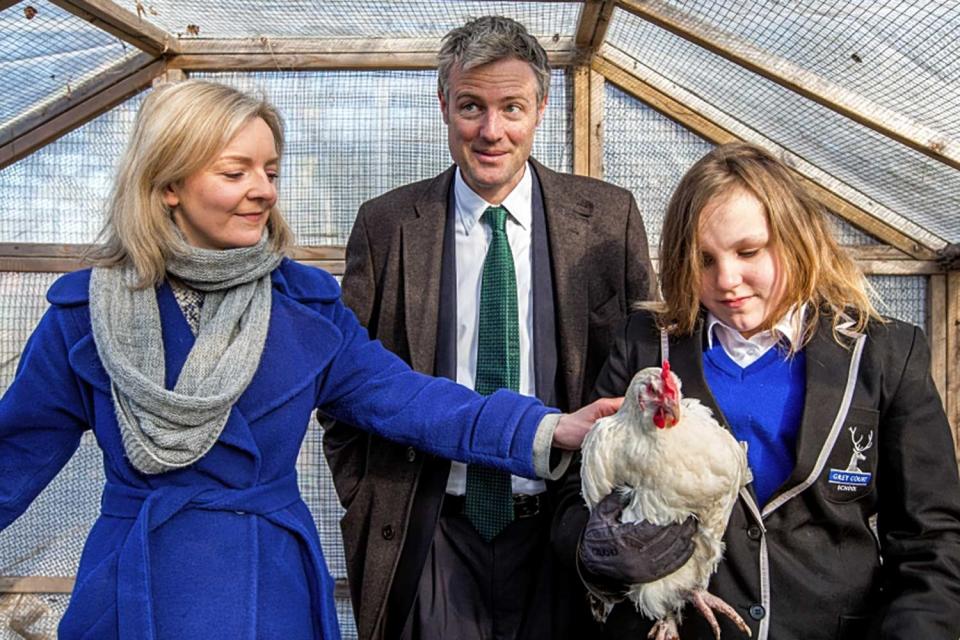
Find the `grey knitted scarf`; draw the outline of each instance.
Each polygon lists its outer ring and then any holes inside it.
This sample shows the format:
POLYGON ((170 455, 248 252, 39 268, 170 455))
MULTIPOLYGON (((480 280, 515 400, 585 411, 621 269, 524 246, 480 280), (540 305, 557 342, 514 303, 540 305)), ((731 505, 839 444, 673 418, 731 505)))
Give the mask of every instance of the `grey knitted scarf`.
POLYGON ((184 244, 168 262, 166 270, 191 287, 206 293, 197 337, 172 391, 165 388, 164 350, 156 292, 153 288, 133 289, 137 274, 131 266, 93 269, 89 292, 93 335, 101 361, 111 380, 112 397, 126 453, 132 465, 142 473, 155 474, 190 465, 210 450, 224 428, 231 408, 250 382, 258 366, 266 338, 271 306, 271 273, 283 257, 269 249, 266 229, 260 243, 251 247, 218 251, 190 247, 184 244))

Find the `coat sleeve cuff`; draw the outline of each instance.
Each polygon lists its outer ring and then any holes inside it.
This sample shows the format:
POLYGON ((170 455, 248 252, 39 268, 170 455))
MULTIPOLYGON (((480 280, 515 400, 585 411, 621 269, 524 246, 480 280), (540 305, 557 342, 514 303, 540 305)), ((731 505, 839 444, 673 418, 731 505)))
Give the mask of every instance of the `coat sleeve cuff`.
POLYGON ((573 457, 573 451, 554 450, 552 446, 554 433, 562 414, 552 413, 543 417, 538 426, 533 443, 533 460, 535 472, 538 477, 548 480, 558 480, 564 475, 573 457))

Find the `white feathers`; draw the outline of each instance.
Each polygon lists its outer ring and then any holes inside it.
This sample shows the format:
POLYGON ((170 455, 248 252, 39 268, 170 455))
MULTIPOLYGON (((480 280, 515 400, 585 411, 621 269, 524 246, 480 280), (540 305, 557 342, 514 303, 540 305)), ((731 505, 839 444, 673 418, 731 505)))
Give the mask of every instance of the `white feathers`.
POLYGON ((637 373, 628 388, 623 405, 618 413, 600 421, 583 442, 582 493, 590 510, 613 490, 622 491, 629 499, 621 518, 623 522, 647 521, 663 525, 684 520, 692 514, 698 521, 698 530, 694 537, 695 551, 690 560, 677 571, 658 581, 632 586, 627 596, 645 616, 658 620, 679 618, 680 611, 693 593, 705 590, 722 556, 723 548, 722 538, 739 491, 750 479, 745 450, 713 417, 711 411, 697 400, 680 398, 680 380, 665 367, 647 368, 637 373))

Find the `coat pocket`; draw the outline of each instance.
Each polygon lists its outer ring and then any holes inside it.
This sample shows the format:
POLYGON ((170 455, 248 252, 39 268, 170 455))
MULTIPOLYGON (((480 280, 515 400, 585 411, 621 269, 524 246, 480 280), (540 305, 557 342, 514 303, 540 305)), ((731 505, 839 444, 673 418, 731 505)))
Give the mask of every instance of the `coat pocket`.
POLYGON ((863 407, 851 407, 848 413, 832 449, 821 478, 821 487, 826 498, 830 501, 838 503, 845 503, 861 499, 872 493, 874 487, 878 445, 879 412, 875 409, 863 407))
POLYGON ((871 622, 870 618, 865 616, 840 616, 836 638, 838 640, 866 640, 872 636, 870 632, 871 622))

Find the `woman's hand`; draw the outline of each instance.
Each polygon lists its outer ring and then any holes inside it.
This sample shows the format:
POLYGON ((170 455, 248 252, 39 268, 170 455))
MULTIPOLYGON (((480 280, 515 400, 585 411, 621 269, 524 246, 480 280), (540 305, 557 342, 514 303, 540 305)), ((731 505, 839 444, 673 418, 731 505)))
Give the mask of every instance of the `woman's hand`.
POLYGON ((602 398, 572 413, 562 415, 555 430, 553 440, 553 446, 560 449, 571 450, 579 449, 585 436, 593 427, 597 420, 615 413, 620 407, 623 401, 623 397, 618 398, 602 398))

